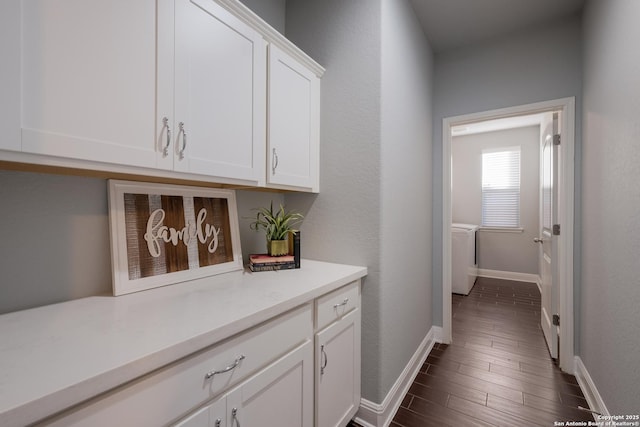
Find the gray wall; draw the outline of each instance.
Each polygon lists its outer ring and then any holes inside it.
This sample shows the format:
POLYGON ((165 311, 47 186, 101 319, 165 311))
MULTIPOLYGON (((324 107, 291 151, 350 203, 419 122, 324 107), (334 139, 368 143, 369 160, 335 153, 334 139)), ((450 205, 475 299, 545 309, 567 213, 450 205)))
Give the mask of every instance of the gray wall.
POLYGON ((640 2, 633 0, 603 0, 588 2, 584 17, 584 36, 583 181, 582 278, 581 310, 586 315, 581 319, 580 356, 604 400, 610 414, 637 414, 639 407, 640 370, 638 360, 640 345, 638 334, 640 327, 640 265, 637 260, 640 253, 640 188, 637 183, 640 179, 640 102, 640 86, 637 81, 640 74, 640 57, 638 53, 640 2))
POLYGON ((478 231, 478 254, 479 268, 510 272, 538 274, 538 245, 532 241, 539 233, 539 199, 540 125, 452 137, 452 217, 454 223, 482 224, 482 151, 490 148, 521 146, 521 189, 520 219, 523 232, 500 232, 488 230, 478 231))
POLYGON ((381 94, 380 85, 380 1, 306 0, 287 0, 287 36, 326 68, 321 85, 321 133, 320 192, 317 196, 288 194, 285 199, 289 206, 298 207, 307 212, 305 220, 301 228, 304 256, 316 259, 367 266, 369 271, 363 286, 362 341, 362 389, 364 397, 377 402, 380 394, 380 304, 380 190, 380 98, 381 94))
POLYGON ((381 386, 378 398, 383 399, 432 326, 431 299, 431 213, 432 209, 431 188, 431 152, 433 80, 433 60, 430 47, 408 1, 382 0, 382 38, 381 181, 381 231, 379 244, 381 249, 380 308, 380 366, 381 386))
MULTIPOLYGON (((572 96, 576 96, 576 111, 581 112, 581 24, 578 16, 532 32, 517 34, 489 43, 437 54, 435 60, 433 159, 433 273, 433 311, 435 324, 442 325, 442 125, 442 120, 448 117, 572 96)), ((576 118, 576 204, 579 205, 580 185, 580 114, 576 118)), ((579 283, 579 231, 580 217, 577 211, 576 224, 576 246, 574 275, 579 283)))
MULTIPOLYGON (((103 179, 6 171, 0 171, 0 251, 0 314, 94 295, 111 294, 111 271, 107 192, 107 182, 103 179)), ((237 200, 240 222, 241 245, 245 259, 250 253, 265 252, 264 236, 248 229, 248 224, 253 213, 251 209, 261 206, 268 206, 271 201, 276 205, 284 201, 282 194, 244 191, 237 191, 237 200)))
POLYGON ((111 270, 106 181, 92 178, 0 171, 0 246, 0 313, 8 312, 92 295, 107 294, 111 292, 111 270))
POLYGON ((337 262, 365 265, 370 269, 363 290, 362 389, 364 398, 377 403, 381 402, 431 327, 430 201, 431 75, 431 56, 429 47, 407 1, 288 0, 287 5, 287 36, 327 69, 322 81, 321 190, 318 196, 286 194, 288 206, 299 206, 308 213, 302 229, 305 256, 337 262))
POLYGON ((286 0, 240 0, 242 3, 254 12, 275 29, 284 35, 285 33, 285 18, 286 0))

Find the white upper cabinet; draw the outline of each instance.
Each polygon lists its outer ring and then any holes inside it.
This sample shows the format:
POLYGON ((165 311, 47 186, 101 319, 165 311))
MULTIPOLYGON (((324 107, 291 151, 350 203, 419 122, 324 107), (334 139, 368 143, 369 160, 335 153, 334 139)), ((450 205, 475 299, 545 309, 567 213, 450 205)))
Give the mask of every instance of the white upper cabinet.
POLYGON ((0 71, 0 124, 6 133, 0 144, 0 160, 152 176, 317 192, 319 188, 320 77, 325 70, 237 0, 5 0, 0 7, 0 52, 8 63, 0 71))
POLYGON ((157 168, 264 183, 266 108, 266 47, 261 35, 211 0, 117 0, 108 2, 93 0, 64 0, 53 3, 45 0, 23 1, 23 90, 22 149, 26 152, 124 165, 157 168))
POLYGON ((291 187, 319 192, 319 134, 320 112, 320 79, 309 69, 271 43, 269 47, 269 81, 268 102, 269 108, 267 181, 270 186, 286 188, 291 187))
POLYGON ((21 92, 20 83, 20 32, 20 20, 15 18, 20 17, 20 2, 16 0, 5 0, 0 2, 0 57, 2 61, 0 68, 0 127, 3 133, 0 143, 0 150, 8 150, 17 151, 21 150, 20 133, 20 96, 21 92))
POLYGON ((175 152, 174 169, 181 171, 264 182, 266 110, 266 47, 262 35, 211 0, 177 0, 175 11, 175 112, 174 116, 175 152))
POLYGON ((140 166, 156 167, 154 142, 156 82, 156 2, 151 0, 66 0, 53 2, 48 0, 29 0, 22 3, 22 150, 31 153, 140 166))

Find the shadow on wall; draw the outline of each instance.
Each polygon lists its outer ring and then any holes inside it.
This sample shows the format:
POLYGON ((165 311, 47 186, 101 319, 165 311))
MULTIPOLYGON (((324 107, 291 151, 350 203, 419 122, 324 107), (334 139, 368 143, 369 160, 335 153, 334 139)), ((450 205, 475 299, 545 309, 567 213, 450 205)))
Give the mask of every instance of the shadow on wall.
MULTIPOLYGON (((111 261, 107 188, 107 181, 103 179, 9 171, 0 171, 0 236, 0 269, 2 276, 0 287, 0 314, 91 296, 112 295, 111 261)), ((284 196, 278 192, 236 191, 242 251, 246 262, 250 253, 266 252, 264 235, 249 229, 249 224, 254 216, 253 208, 284 203, 284 196)))
POLYGON ((7 171, 0 171, 0 178, 0 233, 3 237, 0 241, 0 269, 3 273, 0 289, 0 313, 8 312, 89 296, 111 293, 111 271, 107 196, 106 181, 101 179, 7 171))

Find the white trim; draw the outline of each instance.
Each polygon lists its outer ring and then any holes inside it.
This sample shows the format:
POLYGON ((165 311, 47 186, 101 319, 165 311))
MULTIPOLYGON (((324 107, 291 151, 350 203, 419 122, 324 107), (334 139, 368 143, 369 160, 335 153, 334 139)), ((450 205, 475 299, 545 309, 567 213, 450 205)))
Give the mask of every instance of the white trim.
POLYGON ((436 338, 441 332, 440 327, 432 326, 412 357, 380 405, 362 398, 359 409, 354 420, 358 423, 365 427, 386 427, 390 424, 402 401, 435 343, 437 342, 436 338))
POLYGON ((574 261, 573 257, 574 251, 574 160, 575 130, 575 98, 567 98, 562 109, 561 131, 562 139, 562 153, 559 166, 559 184, 560 190, 558 202, 558 220, 562 227, 561 234, 558 238, 558 254, 557 259, 558 265, 559 291, 560 337, 567 337, 560 340, 560 356, 559 365, 561 369, 568 373, 573 374, 575 369, 574 356, 574 280, 573 275, 574 261))
POLYGON ((575 376, 591 410, 606 416, 611 415, 606 407, 605 403, 597 389, 593 380, 587 370, 580 357, 575 355, 575 376))
POLYGON ((205 187, 221 187, 227 185, 241 187, 265 187, 264 178, 259 181, 220 177, 211 175, 205 175, 172 171, 164 169, 125 165, 78 159, 59 157, 15 151, 0 150, 0 165, 3 169, 72 175, 89 176, 111 179, 132 180, 143 182, 166 182, 177 183, 181 185, 193 185, 205 187))
POLYGON ((432 326, 431 330, 433 331, 433 338, 436 343, 442 343, 443 331, 442 327, 438 326, 432 326))
POLYGON ((538 283, 540 279, 539 275, 535 274, 527 273, 505 271, 485 269, 480 269, 480 267, 477 271, 477 275, 481 277, 501 279, 516 281, 521 282, 538 283))
POLYGON ((452 117, 444 118, 442 130, 442 189, 443 193, 442 216, 442 281, 443 343, 450 343, 452 331, 451 308, 451 225, 452 221, 451 204, 451 127, 459 125, 500 118, 540 113, 548 111, 562 111, 561 129, 563 154, 561 158, 559 184, 560 191, 559 210, 559 221, 562 226, 562 232, 558 239, 559 299, 559 314, 561 318, 560 335, 564 337, 561 341, 561 347, 559 364, 561 369, 573 375, 574 367, 574 330, 573 289, 574 181, 575 110, 575 97, 560 99, 452 117))
POLYGON ((216 0, 221 6, 232 12, 235 16, 259 32, 267 42, 274 44, 302 63, 309 68, 320 78, 323 74, 325 70, 323 67, 290 41, 284 36, 238 0, 216 0))

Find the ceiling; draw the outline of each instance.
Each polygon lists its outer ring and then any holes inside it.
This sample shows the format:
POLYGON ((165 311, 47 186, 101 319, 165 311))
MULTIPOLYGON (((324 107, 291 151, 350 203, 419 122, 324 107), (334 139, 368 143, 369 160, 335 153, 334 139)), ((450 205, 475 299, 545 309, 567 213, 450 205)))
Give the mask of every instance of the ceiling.
POLYGON ((480 42, 504 36, 518 31, 537 26, 578 13, 582 10, 585 0, 410 0, 434 52, 440 52, 446 50, 470 45, 480 42))

